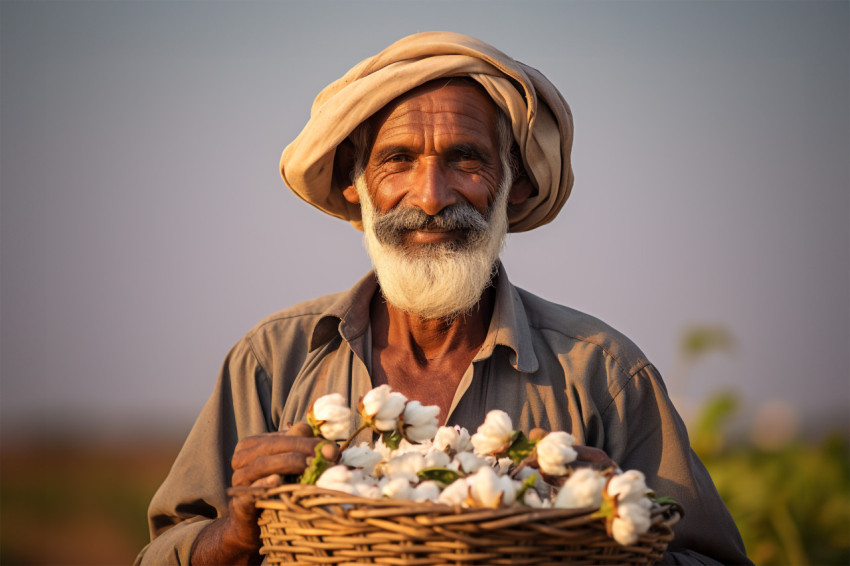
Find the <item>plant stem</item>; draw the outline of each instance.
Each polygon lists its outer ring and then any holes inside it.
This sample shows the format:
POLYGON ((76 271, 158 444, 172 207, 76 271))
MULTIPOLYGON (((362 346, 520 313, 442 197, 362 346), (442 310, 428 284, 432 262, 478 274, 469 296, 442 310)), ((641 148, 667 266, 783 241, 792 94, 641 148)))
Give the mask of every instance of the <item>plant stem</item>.
POLYGON ((366 423, 362 423, 359 427, 340 447, 339 452, 340 454, 346 449, 357 435, 361 432, 370 426, 366 423))

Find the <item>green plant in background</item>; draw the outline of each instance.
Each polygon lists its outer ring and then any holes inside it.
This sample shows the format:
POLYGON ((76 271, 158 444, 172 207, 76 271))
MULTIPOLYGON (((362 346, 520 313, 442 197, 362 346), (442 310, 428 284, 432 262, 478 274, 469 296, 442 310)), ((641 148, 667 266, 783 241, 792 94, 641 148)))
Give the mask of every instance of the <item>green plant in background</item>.
MULTIPOLYGON (((796 435, 778 444, 759 446, 747 438, 731 438, 728 427, 739 406, 739 396, 733 391, 722 391, 709 398, 689 425, 692 446, 705 464, 739 528, 750 557, 756 564, 784 564, 803 565, 850 564, 850 445, 847 432, 835 433, 817 442, 806 442, 796 435)), ((734 343, 729 334, 719 329, 700 328, 687 333, 682 340, 681 358, 690 364, 711 351, 729 349, 734 343)))

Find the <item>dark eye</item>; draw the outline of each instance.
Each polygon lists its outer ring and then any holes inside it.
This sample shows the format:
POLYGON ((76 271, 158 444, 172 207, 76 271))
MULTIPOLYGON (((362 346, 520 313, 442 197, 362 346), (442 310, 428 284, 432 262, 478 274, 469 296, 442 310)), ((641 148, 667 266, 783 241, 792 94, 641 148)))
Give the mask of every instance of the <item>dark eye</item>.
POLYGON ((387 162, 394 163, 401 163, 406 162, 410 160, 409 156, 402 154, 393 154, 387 158, 387 162))

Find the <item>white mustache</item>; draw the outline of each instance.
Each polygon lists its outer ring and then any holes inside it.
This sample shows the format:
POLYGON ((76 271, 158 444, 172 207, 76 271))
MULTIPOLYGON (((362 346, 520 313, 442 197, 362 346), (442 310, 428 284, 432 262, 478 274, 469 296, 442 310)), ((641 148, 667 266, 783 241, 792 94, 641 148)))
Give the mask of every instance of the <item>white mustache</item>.
POLYGON ((435 215, 429 215, 417 207, 406 207, 394 209, 382 214, 375 214, 374 229, 376 237, 382 244, 397 246, 401 244, 405 233, 412 231, 424 230, 439 231, 461 231, 466 235, 466 246, 486 235, 488 227, 487 219, 471 205, 464 203, 459 203, 445 208, 435 215))

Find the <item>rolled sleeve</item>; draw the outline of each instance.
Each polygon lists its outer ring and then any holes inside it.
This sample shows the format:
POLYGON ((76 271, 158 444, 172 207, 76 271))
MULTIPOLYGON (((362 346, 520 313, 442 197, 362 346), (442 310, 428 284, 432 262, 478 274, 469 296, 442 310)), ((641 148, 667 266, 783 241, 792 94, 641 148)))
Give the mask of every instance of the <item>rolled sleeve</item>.
POLYGON ((237 442, 245 437, 268 432, 272 427, 269 407, 265 406, 263 400, 268 399, 267 388, 268 377, 252 350, 250 342, 247 338, 237 343, 226 358, 213 393, 203 408, 165 480, 155 494, 149 507, 148 514, 151 542, 137 556, 136 565, 188 564, 192 547, 201 530, 214 519, 224 516, 228 506, 227 490, 231 484, 232 474, 231 459, 237 442))

